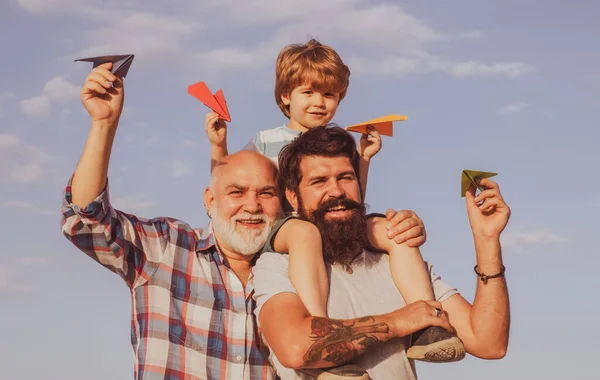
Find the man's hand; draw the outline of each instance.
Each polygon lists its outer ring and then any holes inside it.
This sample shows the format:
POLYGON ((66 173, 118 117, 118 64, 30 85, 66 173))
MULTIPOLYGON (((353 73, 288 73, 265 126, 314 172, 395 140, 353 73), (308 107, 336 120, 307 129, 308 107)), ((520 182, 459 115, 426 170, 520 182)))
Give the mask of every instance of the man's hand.
POLYGON ((438 326, 443 328, 452 333, 455 333, 455 329, 450 324, 447 312, 444 311, 440 302, 434 301, 417 301, 386 315, 392 319, 391 326, 392 335, 398 337, 404 337, 431 326, 438 326), (438 308, 442 313, 438 313, 438 308))
POLYGON ((110 70, 112 63, 108 62, 93 69, 91 73, 86 78, 84 85, 80 94, 81 101, 88 112, 93 122, 105 122, 111 125, 116 125, 123 109, 124 97, 124 91, 122 78, 115 76, 110 70))
POLYGON ((359 144, 358 151, 360 156, 367 161, 368 161, 380 151, 382 147, 381 137, 378 131, 371 126, 367 126, 367 134, 362 134, 359 144))
MULTIPOLYGON (((389 208, 386 212, 386 221, 385 225, 387 238, 392 239, 398 244, 406 243, 410 247, 418 247, 424 244, 426 240, 426 231, 423 221, 419 218, 415 212, 408 210, 404 210, 396 211, 389 208)), ((372 217, 374 218, 368 218, 367 225, 368 230, 373 229, 377 220, 382 218, 372 217)), ((380 249, 380 245, 371 240, 371 244, 380 249)))
POLYGON ((206 132, 211 145, 216 146, 224 146, 226 143, 226 138, 227 130, 225 121, 222 119, 220 119, 218 113, 214 112, 210 112, 206 115, 205 128, 206 132))
POLYGON ((506 226, 510 217, 511 212, 501 195, 499 187, 494 181, 487 179, 480 179, 477 184, 485 189, 479 195, 475 197, 475 187, 472 185, 466 193, 466 204, 469 220, 474 236, 488 238, 498 238, 506 226))

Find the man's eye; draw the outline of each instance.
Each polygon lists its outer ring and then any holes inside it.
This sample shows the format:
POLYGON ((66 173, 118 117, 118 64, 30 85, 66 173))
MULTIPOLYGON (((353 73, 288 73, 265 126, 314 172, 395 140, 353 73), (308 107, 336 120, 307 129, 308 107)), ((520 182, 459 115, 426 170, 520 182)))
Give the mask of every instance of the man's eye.
POLYGON ((275 194, 271 192, 264 192, 259 195, 266 198, 269 198, 275 196, 275 194))

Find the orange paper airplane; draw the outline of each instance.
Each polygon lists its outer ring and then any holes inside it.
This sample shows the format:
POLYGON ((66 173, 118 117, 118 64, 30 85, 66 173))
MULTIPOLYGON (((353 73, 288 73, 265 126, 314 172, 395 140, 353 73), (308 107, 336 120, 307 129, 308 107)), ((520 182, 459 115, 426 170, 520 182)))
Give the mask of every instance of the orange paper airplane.
POLYGON ((389 136, 393 136, 393 127, 392 123, 395 121, 402 121, 407 120, 407 116, 395 114, 385 116, 370 120, 357 124, 346 127, 345 129, 349 131, 365 134, 367 133, 367 128, 369 125, 373 127, 382 135, 389 136))
POLYGON ((199 82, 188 86, 188 93, 193 96, 219 115, 220 118, 226 121, 230 122, 231 120, 227 107, 227 106, 222 89, 220 89, 213 95, 209 89, 205 82, 199 82))

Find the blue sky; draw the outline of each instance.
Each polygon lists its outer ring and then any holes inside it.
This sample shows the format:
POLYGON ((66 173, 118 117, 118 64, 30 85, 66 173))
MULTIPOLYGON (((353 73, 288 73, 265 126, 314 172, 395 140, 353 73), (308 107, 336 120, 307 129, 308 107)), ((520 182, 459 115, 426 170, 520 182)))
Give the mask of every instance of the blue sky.
POLYGON ((209 152, 203 124, 207 108, 186 93, 187 85, 204 80, 214 90, 223 88, 232 117, 229 129, 229 150, 239 150, 258 130, 280 126, 286 121, 273 100, 274 64, 277 52, 288 43, 305 41, 311 36, 335 47, 352 70, 351 86, 333 121, 347 125, 394 112, 409 115, 408 121, 396 124, 394 137, 384 137, 383 148, 371 165, 367 202, 373 212, 388 207, 413 209, 425 220, 429 239, 421 251, 443 277, 472 301, 476 282, 473 270, 475 258, 463 200, 459 194, 461 169, 493 171, 513 214, 503 238, 512 309, 512 334, 508 355, 501 361, 466 360, 448 365, 417 364, 420 377, 454 379, 563 378, 588 379, 597 376, 596 341, 600 338, 597 269, 600 263, 597 239, 600 204, 599 177, 600 53, 593 42, 600 33, 597 21, 600 5, 591 1, 492 0, 419 1, 315 0, 229 0, 177 1, 7 0, 0 3, 0 45, 2 49, 0 96, 0 212, 4 221, 0 232, 0 367, 6 379, 131 379, 133 368, 129 339, 130 299, 124 282, 68 244, 59 230, 61 193, 82 151, 90 121, 77 96, 90 65, 72 60, 96 54, 137 54, 126 80, 126 102, 112 157, 109 175, 114 205, 140 216, 172 215, 198 227, 207 223, 201 195, 209 179, 209 152))

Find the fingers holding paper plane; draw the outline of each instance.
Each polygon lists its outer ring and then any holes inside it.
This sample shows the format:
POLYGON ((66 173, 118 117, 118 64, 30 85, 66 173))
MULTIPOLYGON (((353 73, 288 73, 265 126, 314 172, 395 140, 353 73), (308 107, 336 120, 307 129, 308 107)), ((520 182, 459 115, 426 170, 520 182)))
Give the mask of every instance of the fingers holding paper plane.
POLYGON ((482 190, 477 196, 475 195, 476 189, 475 185, 471 184, 466 194, 467 210, 471 226, 474 233, 481 236, 490 237, 498 237, 505 227, 508 222, 511 213, 510 209, 502 197, 498 184, 491 180, 486 178, 482 178, 475 180, 477 186, 482 190))
POLYGON ((205 128, 210 144, 219 146, 225 144, 226 142, 227 127, 225 122, 220 116, 217 112, 212 111, 206 115, 205 124, 205 128))
POLYGON ((365 132, 361 136, 358 149, 360 156, 367 160, 369 160, 382 149, 382 142, 380 132, 375 129, 372 125, 368 125, 365 132))
POLYGON ((120 115, 123 107, 123 94, 124 94, 122 81, 111 72, 112 63, 108 62, 97 66, 90 72, 86 78, 80 94, 81 101, 91 117, 93 121, 105 121, 112 123, 116 121, 120 115))

